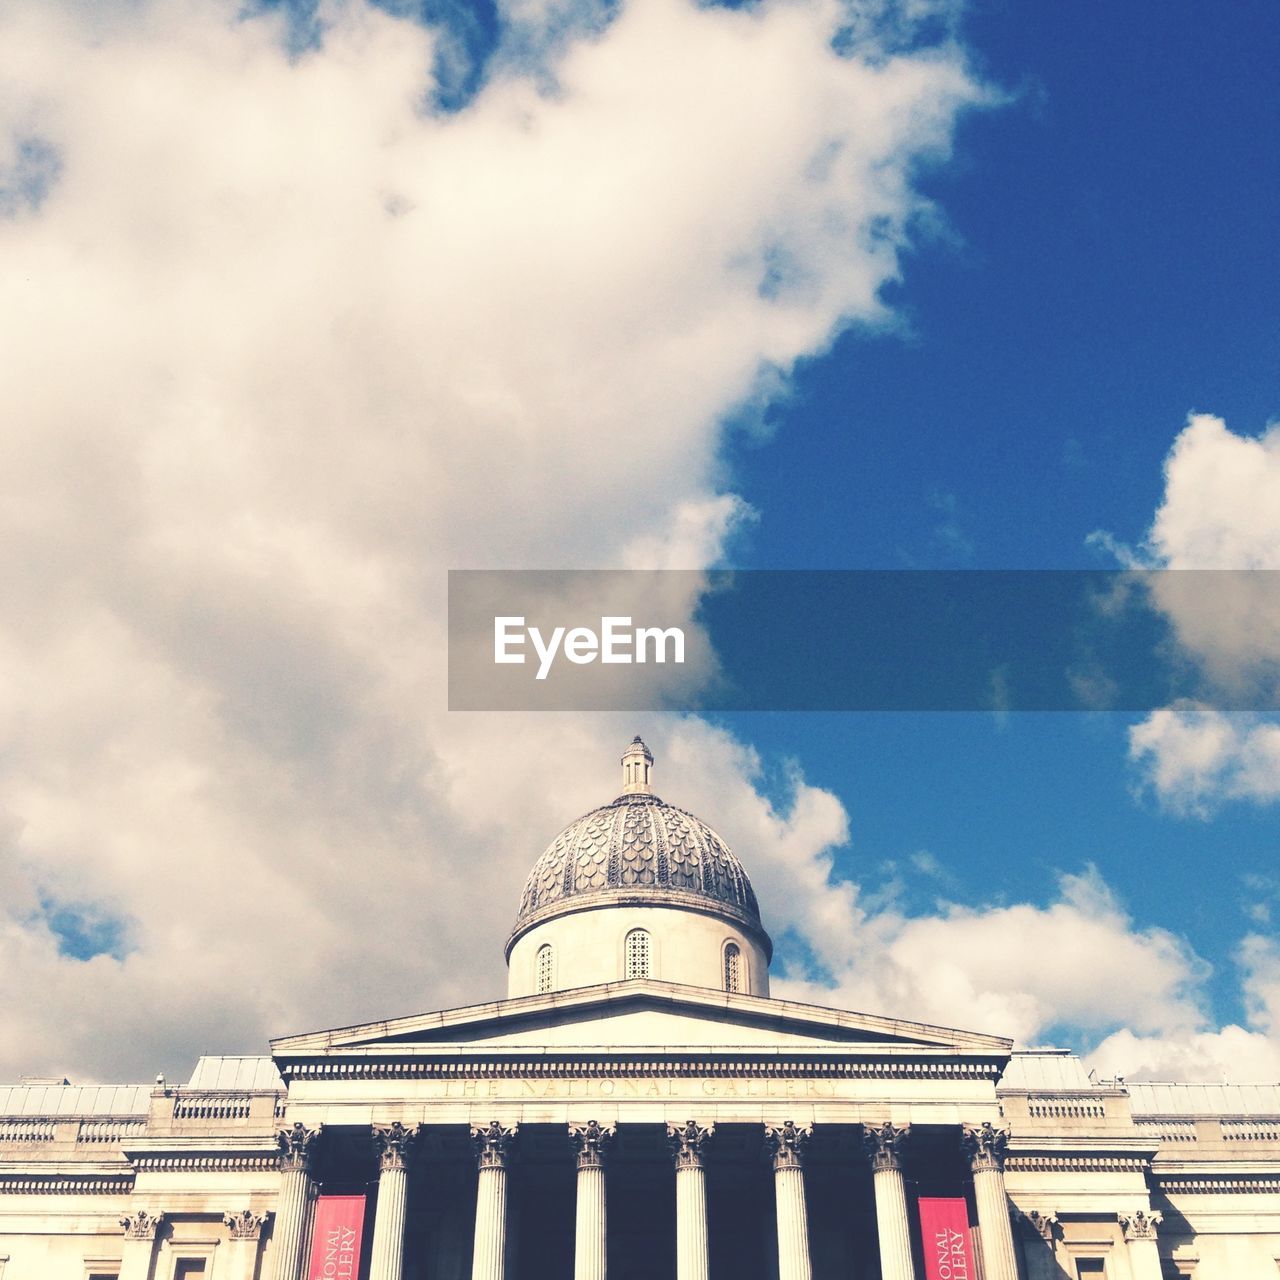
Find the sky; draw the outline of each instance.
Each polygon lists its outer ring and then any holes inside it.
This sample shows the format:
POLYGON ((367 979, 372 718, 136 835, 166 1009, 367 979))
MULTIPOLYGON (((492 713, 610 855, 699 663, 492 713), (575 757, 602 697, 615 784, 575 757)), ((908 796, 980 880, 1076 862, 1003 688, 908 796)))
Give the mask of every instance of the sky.
MULTIPOLYGON (((62 1073, 79 1082, 184 1078, 199 1052, 263 1052, 268 1037, 493 998, 504 990, 501 950, 528 869, 562 825, 615 793, 619 749, 641 731, 657 757, 657 791, 716 825, 748 866, 776 943, 775 993, 1078 1049, 1102 1075, 1194 1079, 1280 1079, 1280 724, 1184 702, 1148 713, 584 715, 448 712, 444 589, 449 568, 1280 568, 1280 249, 1276 98, 1280 19, 1272 5, 953 3, 948 0, 770 0, 735 8, 673 0, 305 5, 16 0, 0 14, 0 1010, 0 1078, 62 1073)), ((1277 659, 1275 619, 1221 619, 1201 601, 1167 604, 1187 653, 1219 671, 1277 659)))

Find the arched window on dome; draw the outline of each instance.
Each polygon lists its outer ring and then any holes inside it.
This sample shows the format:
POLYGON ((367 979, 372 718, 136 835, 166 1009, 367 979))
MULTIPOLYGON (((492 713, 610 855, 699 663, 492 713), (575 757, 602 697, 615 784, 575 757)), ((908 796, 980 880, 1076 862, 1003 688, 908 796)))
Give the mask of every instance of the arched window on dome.
POLYGON ((633 929, 625 937, 625 966, 624 975, 626 979, 647 978, 651 976, 651 946, 649 933, 643 929, 633 929))
POLYGON ((553 948, 549 943, 544 943, 539 948, 536 954, 536 993, 544 993, 551 992, 554 988, 553 948))
POLYGON ((739 992, 743 990, 741 976, 742 970, 741 951, 739 945, 731 941, 725 945, 723 954, 724 966, 724 989, 729 992, 739 992))

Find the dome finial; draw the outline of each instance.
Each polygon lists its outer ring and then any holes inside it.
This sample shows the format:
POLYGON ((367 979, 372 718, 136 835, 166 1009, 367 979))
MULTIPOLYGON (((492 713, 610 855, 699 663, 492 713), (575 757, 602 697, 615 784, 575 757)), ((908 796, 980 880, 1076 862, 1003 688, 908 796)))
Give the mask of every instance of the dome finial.
POLYGON ((623 785, 622 794, 652 794, 651 779, 654 757, 640 737, 636 735, 623 754, 621 761, 623 768, 623 785))

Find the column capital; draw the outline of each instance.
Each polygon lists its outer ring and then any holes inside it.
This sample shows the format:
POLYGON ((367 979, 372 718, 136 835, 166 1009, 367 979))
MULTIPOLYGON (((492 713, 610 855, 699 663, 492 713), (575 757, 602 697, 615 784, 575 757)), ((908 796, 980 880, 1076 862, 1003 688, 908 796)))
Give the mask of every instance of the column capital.
POLYGON ((323 1129, 323 1124, 313 1129, 308 1129, 298 1121, 289 1128, 279 1130, 277 1134, 277 1143, 279 1150, 279 1167, 282 1172, 300 1170, 306 1172, 310 1171, 318 1146, 318 1140, 323 1129))
POLYGON ((676 1170, 704 1167, 705 1150, 715 1131, 715 1125, 700 1126, 691 1118, 684 1125, 679 1126, 667 1123, 667 1135, 676 1170))
POLYGON ((1056 1213, 1034 1209, 1026 1211, 1013 1208, 1013 1219, 1027 1237, 1041 1239, 1048 1243, 1052 1243, 1057 1232, 1058 1220, 1056 1213))
POLYGON ((987 1121, 978 1126, 962 1125, 961 1146, 968 1158, 973 1172, 998 1171, 1003 1170, 1009 1133, 1006 1128, 998 1128, 987 1121))
POLYGON ((518 1123, 507 1127, 495 1119, 486 1127, 471 1126, 470 1132, 479 1169, 505 1169, 513 1152, 519 1129, 518 1123))
POLYGON ((126 1239, 139 1240, 154 1240, 159 1228, 164 1223, 165 1213, 159 1213, 154 1215, 148 1214, 146 1210, 139 1210, 136 1214, 124 1216, 119 1221, 126 1239))
POLYGON ((1130 1213, 1117 1215, 1126 1242, 1141 1240, 1155 1241, 1157 1237, 1157 1228, 1162 1220, 1161 1212, 1150 1212, 1139 1208, 1130 1213))
POLYGON ((594 1118, 581 1125, 569 1124, 568 1129, 570 1143, 576 1153, 577 1167, 581 1169, 603 1168, 607 1151, 616 1135, 616 1126, 601 1126, 594 1118))
POLYGON ((384 1170, 405 1169, 414 1152, 421 1130, 421 1126, 407 1127, 397 1120, 389 1126, 373 1126, 372 1131, 374 1145, 379 1157, 379 1169, 384 1170))
POLYGON ((224 1213, 222 1221, 229 1228, 231 1239, 236 1240, 255 1240, 259 1239, 262 1228, 271 1216, 270 1212, 258 1216, 247 1208, 235 1213, 224 1213))
POLYGON ((898 1127, 887 1120, 879 1125, 863 1124, 863 1148, 874 1172, 901 1169, 904 1149, 910 1130, 910 1125, 898 1127))
POLYGON ((804 1150, 813 1132, 812 1126, 798 1126, 790 1119, 778 1127, 765 1125, 765 1147, 775 1171, 786 1169, 800 1169, 803 1165, 804 1150))

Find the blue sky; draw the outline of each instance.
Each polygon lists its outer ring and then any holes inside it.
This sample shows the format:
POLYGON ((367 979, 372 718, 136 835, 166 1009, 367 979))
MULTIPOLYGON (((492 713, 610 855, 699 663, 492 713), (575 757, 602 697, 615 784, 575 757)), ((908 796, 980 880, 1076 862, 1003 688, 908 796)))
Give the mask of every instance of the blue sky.
MULTIPOLYGON (((658 756, 659 791, 719 826, 744 858, 779 937, 779 991, 1082 1048, 1106 1071, 1280 1074, 1280 886, 1275 875, 1280 728, 1184 705, 1142 716, 765 714, 662 718, 451 715, 445 704, 444 587, 449 568, 634 567, 1046 569, 1107 567, 1121 554, 1169 567, 1280 568, 1280 257, 1275 5, 771 1, 732 9, 681 1, 289 4, 17 2, 0 15, 0 47, 15 51, 0 123, 0 539, 0 999, 11 1032, 0 1070, 95 1079, 178 1077, 196 1052, 259 1051, 271 1035, 489 998, 502 990, 501 946, 525 873, 557 828, 612 793, 617 748, 641 728, 658 756)), ((1273 653, 1280 619, 1227 628, 1186 603, 1169 613, 1190 653, 1209 665, 1273 653)))
MULTIPOLYGON (((1097 528, 1138 543, 1161 499, 1163 459, 1191 410, 1214 412, 1250 435, 1280 417, 1280 276, 1278 110, 1270 85, 1280 53, 1280 15, 1271 4, 1049 6, 1011 3, 974 5, 962 26, 976 65, 1011 94, 1008 105, 962 124, 956 162, 926 179, 948 231, 907 256, 902 283, 889 292, 910 334, 847 334, 798 373, 793 398, 771 412, 772 437, 733 451, 735 485, 761 515, 732 548, 732 563, 748 567, 1071 568, 1109 563, 1086 539, 1097 528)), ((1164 812, 1124 769, 1128 717, 1061 715, 759 716, 726 720, 757 744, 801 758, 807 776, 845 799, 854 830, 847 858, 861 868, 928 849, 957 880, 943 887, 907 873, 905 885, 919 907, 935 892, 969 901, 1042 896, 1055 871, 1096 863, 1139 918, 1183 932, 1218 971, 1212 990, 1221 1017, 1243 1016, 1229 956, 1255 890, 1243 880, 1274 867, 1279 831, 1273 808, 1233 803, 1204 818, 1164 812)))

